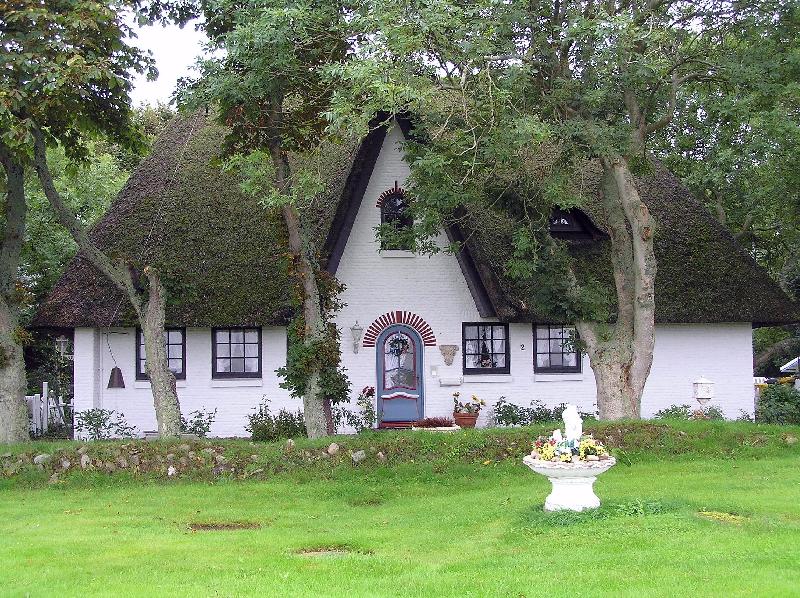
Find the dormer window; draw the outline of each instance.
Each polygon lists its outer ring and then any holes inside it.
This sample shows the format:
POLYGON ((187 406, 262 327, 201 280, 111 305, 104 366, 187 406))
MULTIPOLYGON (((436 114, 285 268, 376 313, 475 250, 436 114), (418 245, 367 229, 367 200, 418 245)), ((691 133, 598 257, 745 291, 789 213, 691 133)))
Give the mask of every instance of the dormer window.
MULTIPOLYGON (((410 212, 408 199, 403 191, 395 183, 395 188, 383 194, 380 199, 381 219, 381 225, 393 229, 388 232, 391 237, 409 231, 413 225, 413 218, 410 212)), ((381 250, 404 250, 409 251, 413 249, 410 240, 381 239, 381 250)))
POLYGON ((549 219, 549 229, 552 236, 559 239, 574 241, 587 241, 599 239, 605 236, 603 232, 599 230, 583 212, 577 209, 565 210, 558 208, 554 208, 549 219))

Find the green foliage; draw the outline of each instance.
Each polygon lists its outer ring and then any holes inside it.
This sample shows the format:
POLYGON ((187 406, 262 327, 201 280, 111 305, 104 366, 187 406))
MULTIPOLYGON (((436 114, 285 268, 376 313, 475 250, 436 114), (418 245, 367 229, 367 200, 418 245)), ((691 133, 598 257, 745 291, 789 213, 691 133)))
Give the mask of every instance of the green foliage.
POLYGON ((713 406, 703 407, 696 409, 687 404, 681 405, 672 405, 661 410, 654 415, 654 419, 662 419, 681 420, 685 421, 692 420, 725 420, 724 414, 719 407, 713 406))
POLYGON ((187 434, 192 434, 204 439, 208 434, 217 414, 217 408, 212 411, 203 409, 194 411, 185 416, 181 415, 181 432, 187 434))
POLYGON ((250 433, 253 441, 273 441, 288 438, 305 437, 306 431, 304 418, 301 410, 294 414, 283 409, 279 411, 277 415, 272 414, 269 407, 269 400, 265 399, 263 403, 257 408, 255 413, 248 416, 248 423, 245 429, 250 433))
POLYGON ((769 385, 762 390, 756 407, 755 420, 760 423, 787 424, 800 424, 800 391, 788 385, 780 384, 769 385))
MULTIPOLYGON (((502 426, 526 426, 538 423, 560 421, 563 412, 567 406, 564 402, 551 408, 545 406, 543 402, 537 400, 531 401, 529 408, 509 402, 505 397, 500 397, 492 408, 492 420, 495 425, 502 426)), ((580 412, 581 417, 585 419, 595 418, 594 414, 580 412)))
POLYGON ((110 410, 99 408, 94 408, 75 413, 74 429, 77 434, 90 440, 104 440, 117 437, 122 438, 135 438, 136 428, 125 421, 123 414, 110 410))
POLYGON ((362 389, 356 400, 357 411, 349 409, 343 405, 333 407, 333 418, 334 428, 338 429, 343 423, 353 428, 358 432, 371 429, 375 426, 377 418, 374 400, 375 394, 375 388, 367 386, 362 389))

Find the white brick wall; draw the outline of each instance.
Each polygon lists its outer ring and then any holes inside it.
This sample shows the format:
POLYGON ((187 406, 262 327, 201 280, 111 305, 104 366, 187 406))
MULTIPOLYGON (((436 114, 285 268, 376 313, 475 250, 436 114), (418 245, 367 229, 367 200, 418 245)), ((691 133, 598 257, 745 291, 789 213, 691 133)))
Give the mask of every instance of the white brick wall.
MULTIPOLYGON (((348 371, 355 397, 363 386, 376 386, 376 349, 362 347, 354 355, 350 328, 357 320, 365 330, 376 318, 389 311, 402 310, 420 315, 432 328, 438 344, 456 344, 460 350, 451 366, 446 366, 438 346, 424 348, 425 416, 449 416, 452 412, 452 393, 458 390, 464 398, 475 393, 492 405, 501 395, 522 406, 537 398, 550 406, 569 401, 586 411, 595 411, 595 380, 585 356, 582 374, 534 375, 531 324, 510 324, 511 372, 505 376, 462 376, 461 322, 481 321, 454 255, 443 253, 432 256, 381 256, 374 231, 380 223, 380 209, 375 205, 382 192, 406 181, 410 171, 399 150, 403 135, 396 126, 387 135, 343 255, 337 275, 346 286, 342 299, 346 305, 335 319, 341 331, 343 364, 348 371)), ((702 374, 716 383, 716 403, 730 417, 736 417, 741 409, 753 412, 751 325, 747 323, 713 324, 657 325, 653 368, 644 393, 642 411, 646 417, 671 404, 692 403, 692 381, 702 374)), ((219 409, 211 434, 221 436, 245 435, 246 417, 265 395, 271 399, 272 409, 301 407, 280 386, 274 370, 285 363, 286 335, 283 328, 265 328, 263 335, 263 380, 216 381, 211 379, 211 330, 191 327, 187 332, 187 379, 177 383, 183 413, 199 409, 219 409)), ((109 333, 88 329, 75 330, 75 382, 77 411, 99 406, 124 413, 128 422, 143 430, 156 428, 149 383, 135 381, 135 338, 134 329, 114 329, 109 333), (110 351, 123 371, 126 389, 106 389, 113 362, 110 351)), ((447 242, 443 234, 438 240, 443 247, 447 242)), ((485 422, 486 410, 479 421, 485 422)))

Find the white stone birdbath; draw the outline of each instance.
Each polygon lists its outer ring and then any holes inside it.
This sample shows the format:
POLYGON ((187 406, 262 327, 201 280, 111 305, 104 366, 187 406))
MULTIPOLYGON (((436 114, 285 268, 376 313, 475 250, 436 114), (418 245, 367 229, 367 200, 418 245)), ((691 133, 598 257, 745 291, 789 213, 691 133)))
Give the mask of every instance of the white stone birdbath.
MULTIPOLYGON (((617 461, 612 457, 594 461, 549 461, 538 459, 529 455, 523 458, 523 463, 535 472, 548 477, 552 485, 552 490, 546 499, 544 509, 548 511, 570 510, 579 512, 588 509, 598 508, 601 504, 593 489, 593 485, 599 475, 611 468, 617 461)), ((582 419, 574 405, 567 405, 562 415, 565 426, 564 438, 569 441, 579 442, 582 436, 582 419)), ((552 437, 559 441, 563 438, 560 430, 554 430, 552 437)))
POLYGON ((552 485, 552 490, 546 499, 544 509, 548 511, 570 510, 579 512, 588 509, 598 508, 601 504, 600 500, 594 492, 593 485, 599 475, 611 468, 617 461, 612 457, 599 461, 561 462, 546 461, 534 458, 529 455, 523 458, 523 463, 535 472, 548 477, 552 485))

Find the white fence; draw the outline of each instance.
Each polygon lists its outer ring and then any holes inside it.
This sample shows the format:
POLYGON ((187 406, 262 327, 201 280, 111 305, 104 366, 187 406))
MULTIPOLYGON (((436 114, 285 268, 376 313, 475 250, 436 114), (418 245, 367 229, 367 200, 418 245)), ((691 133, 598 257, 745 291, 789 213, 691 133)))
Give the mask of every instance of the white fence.
POLYGON ((34 435, 40 435, 46 432, 50 426, 63 426, 66 424, 65 417, 65 409, 60 397, 51 396, 48 383, 44 382, 41 394, 30 395, 26 396, 26 400, 28 408, 29 422, 29 426, 30 432, 34 435))

